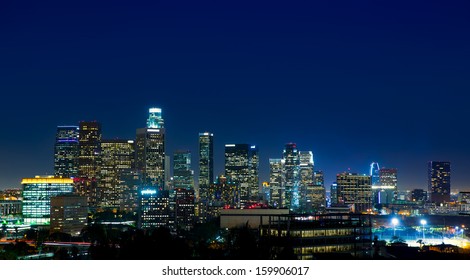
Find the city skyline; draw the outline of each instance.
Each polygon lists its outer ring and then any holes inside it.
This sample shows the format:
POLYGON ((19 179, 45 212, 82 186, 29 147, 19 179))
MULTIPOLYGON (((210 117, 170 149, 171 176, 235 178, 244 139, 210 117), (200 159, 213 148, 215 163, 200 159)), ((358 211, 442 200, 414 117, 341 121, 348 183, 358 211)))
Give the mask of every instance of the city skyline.
MULTIPOLYGON (((213 182, 215 182, 217 176, 226 176, 225 163, 225 152, 221 155, 215 155, 214 160, 218 164, 221 158, 222 164, 223 165, 219 166, 215 165, 215 170, 220 170, 214 174, 214 178, 213 182)), ((259 186, 263 182, 270 182, 269 173, 270 173, 269 166, 269 161, 276 158, 273 156, 269 156, 266 158, 260 158, 261 163, 262 162, 267 159, 268 163, 267 170, 263 170, 259 175, 259 186)), ((196 149, 197 152, 188 149, 188 150, 178 148, 173 151, 174 152, 166 150, 166 156, 171 158, 171 170, 172 176, 174 170, 173 166, 174 162, 174 155, 184 150, 189 153, 198 153, 198 150, 196 149)), ((76 128, 79 133, 78 124, 92 124, 96 123, 102 130, 102 124, 98 121, 82 121, 76 125, 59 125, 55 128, 59 131, 62 129, 72 128, 76 128)), ((351 172, 360 174, 365 175, 370 175, 371 165, 367 165, 362 172, 348 168, 347 170, 339 171, 334 174, 326 170, 327 174, 331 173, 330 175, 336 176, 341 173, 347 172, 351 172)), ((428 189, 428 177, 429 173, 428 166, 432 161, 429 161, 425 163, 426 165, 426 180, 425 184, 421 187, 407 188, 403 188, 403 186, 398 179, 398 191, 405 190, 411 190, 417 188, 428 189), (400 190, 400 185, 402 187, 400 190)), ((112 139, 106 136, 107 135, 102 135, 103 139, 110 139, 108 140, 101 140, 103 143, 111 141, 120 141, 122 142, 135 141, 136 137, 132 138, 126 139, 122 137, 116 137, 112 139)), ((28 177, 46 175, 54 175, 55 163, 53 158, 52 166, 52 172, 41 173, 35 174, 27 174, 22 177, 28 177)), ((197 173, 194 171, 193 177, 195 182, 198 182, 199 165, 193 162, 190 166, 193 170, 197 170, 197 173)), ((152 107, 147 109, 150 115, 152 114, 152 110, 159 110, 160 118, 164 118, 164 114, 165 114, 161 108, 152 107)), ((320 171, 325 172, 325 170, 317 167, 317 163, 315 159, 315 151, 313 151, 312 158, 315 163, 315 171, 320 171)), ((333 179, 329 178, 331 182, 325 185, 328 192, 329 190, 328 186, 337 181, 333 179)), ((226 151, 227 146, 239 145, 241 144, 234 144, 221 144, 226 151)), ((54 156, 57 144, 58 138, 56 138, 56 142, 53 146, 53 156, 54 156)), ((389 166, 379 166, 380 169, 386 170, 389 166)), ((201 132, 197 134, 200 136, 209 133, 201 132)), ((459 188, 452 187, 452 192, 459 188)), ((293 142, 283 145, 297 144, 293 142)), ((211 136, 217 138, 217 136, 211 133, 211 136)), ((216 142, 215 149, 219 148, 216 142)), ((7 189, 4 187, 0 186, 0 189, 7 189)), ((149 125, 149 119, 147 119, 147 125, 149 125)), ((377 162, 370 163, 377 165, 377 162)), ((16 187, 20 187, 19 183, 16 187)), ((455 176, 452 171, 452 176, 455 176)), ((400 178, 400 173, 397 177, 400 178)), ((54 136, 58 137, 58 134, 54 136)), ((460 190, 465 190, 461 188, 460 190)))
POLYGON ((101 123, 103 138, 135 139, 136 128, 145 127, 148 107, 161 107, 164 113, 167 156, 179 149, 190 150, 193 155, 193 168, 198 175, 198 133, 209 131, 214 134, 214 177, 223 174, 224 144, 251 143, 259 147, 261 181, 269 181, 269 158, 281 158, 284 145, 293 141, 304 150, 313 151, 316 170, 323 170, 327 189, 338 174, 347 171, 367 174, 370 162, 379 162, 382 167, 398 169, 398 190, 418 188, 427 189, 427 165, 431 160, 452 162, 452 189, 469 189, 470 147, 465 143, 467 118, 465 104, 469 102, 467 82, 470 40, 463 35, 470 26, 467 17, 468 3, 461 1, 446 6, 424 1, 384 3, 368 1, 353 4, 345 1, 339 5, 328 3, 300 3, 293 5, 251 3, 238 5, 189 3, 183 8, 173 3, 156 3, 140 6, 110 6, 97 2, 91 10, 87 3, 30 4, 26 10, 20 3, 10 3, 0 10, 0 34, 5 40, 1 47, 0 86, 4 107, 0 112, 4 133, 0 143, 0 188, 20 187, 21 178, 54 173, 54 145, 57 126, 95 120, 101 123))

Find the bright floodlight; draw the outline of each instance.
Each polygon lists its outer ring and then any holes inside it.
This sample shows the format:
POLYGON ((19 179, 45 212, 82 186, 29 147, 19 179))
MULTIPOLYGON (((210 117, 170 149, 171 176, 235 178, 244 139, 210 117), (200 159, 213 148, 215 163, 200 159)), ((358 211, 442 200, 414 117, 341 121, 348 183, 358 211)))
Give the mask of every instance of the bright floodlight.
POLYGON ((397 218, 393 218, 392 220, 392 224, 395 226, 398 225, 399 222, 397 218))
POLYGON ((425 226, 427 223, 427 221, 426 220, 422 220, 420 221, 421 225, 425 226))

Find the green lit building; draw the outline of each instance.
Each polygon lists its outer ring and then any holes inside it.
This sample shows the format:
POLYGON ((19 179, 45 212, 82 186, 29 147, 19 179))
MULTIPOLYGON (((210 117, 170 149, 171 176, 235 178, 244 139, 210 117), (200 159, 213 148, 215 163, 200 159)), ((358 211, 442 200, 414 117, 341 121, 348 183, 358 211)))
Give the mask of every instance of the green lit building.
POLYGON ((21 183, 23 187, 23 215, 25 224, 34 225, 45 225, 50 224, 50 219, 51 197, 73 193, 74 187, 73 179, 69 178, 61 178, 50 176, 40 177, 42 176, 37 176, 34 178, 24 178, 21 183))

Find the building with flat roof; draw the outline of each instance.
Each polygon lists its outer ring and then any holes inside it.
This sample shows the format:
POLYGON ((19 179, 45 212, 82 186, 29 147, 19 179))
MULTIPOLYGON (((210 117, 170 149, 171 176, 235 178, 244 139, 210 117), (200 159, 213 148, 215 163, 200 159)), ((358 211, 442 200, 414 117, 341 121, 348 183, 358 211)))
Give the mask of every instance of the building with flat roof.
POLYGON ((59 196, 51 197, 51 201, 50 218, 51 218, 50 229, 50 233, 59 232, 66 233, 75 236, 79 236, 83 228, 87 225, 88 209, 87 199, 88 198, 76 195, 61 195, 59 196))
POLYGON ((59 178, 52 176, 37 176, 34 178, 24 178, 21 183, 23 187, 23 215, 25 224, 34 225, 46 225, 50 224, 50 202, 52 197, 73 193, 74 187, 74 181, 70 178, 59 178))

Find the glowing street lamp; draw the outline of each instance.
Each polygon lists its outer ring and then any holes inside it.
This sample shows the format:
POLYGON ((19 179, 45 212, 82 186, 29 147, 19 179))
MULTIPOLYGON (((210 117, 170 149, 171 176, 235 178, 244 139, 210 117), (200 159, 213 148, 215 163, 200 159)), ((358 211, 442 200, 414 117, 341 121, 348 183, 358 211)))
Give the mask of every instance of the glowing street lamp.
POLYGON ((420 222, 422 226, 423 236, 423 242, 425 238, 425 226, 427 223, 427 221, 423 219, 420 221, 420 222))
POLYGON ((397 218, 393 218, 392 220, 392 224, 394 228, 394 236, 396 236, 396 227, 399 223, 399 220, 397 218))

